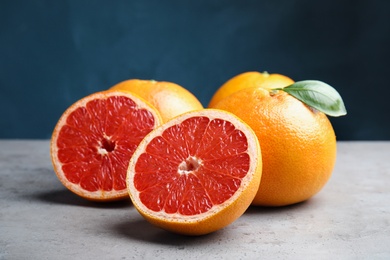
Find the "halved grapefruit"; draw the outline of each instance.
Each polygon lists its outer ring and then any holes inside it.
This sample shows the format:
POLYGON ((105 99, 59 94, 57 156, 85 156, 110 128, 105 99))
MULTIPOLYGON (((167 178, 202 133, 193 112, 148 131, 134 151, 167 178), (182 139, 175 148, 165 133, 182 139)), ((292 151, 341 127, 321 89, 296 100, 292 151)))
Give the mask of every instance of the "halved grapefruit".
POLYGON ((228 112, 214 109, 204 109, 183 114, 156 128, 143 139, 134 153, 130 161, 127 176, 127 185, 129 194, 135 207, 148 221, 157 226, 176 233, 191 235, 200 235, 209 233, 225 227, 242 215, 249 206, 257 192, 261 178, 262 168, 261 152, 258 140, 252 129, 237 117, 228 112))
POLYGON ((87 199, 99 201, 105 201, 122 199, 128 197, 126 186, 126 177, 129 160, 138 145, 145 136, 157 126, 161 124, 161 119, 157 110, 144 100, 131 93, 115 90, 109 90, 92 94, 76 102, 65 111, 59 120, 53 132, 51 142, 51 157, 54 169, 59 179, 63 185, 76 194, 87 199))

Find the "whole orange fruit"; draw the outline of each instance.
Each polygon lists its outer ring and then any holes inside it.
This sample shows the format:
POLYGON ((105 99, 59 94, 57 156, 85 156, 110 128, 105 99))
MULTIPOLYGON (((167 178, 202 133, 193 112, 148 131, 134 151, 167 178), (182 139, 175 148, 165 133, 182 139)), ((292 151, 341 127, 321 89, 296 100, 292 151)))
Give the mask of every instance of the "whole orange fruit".
POLYGON ((113 89, 126 90, 136 94, 144 99, 157 108, 164 122, 165 122, 174 117, 183 113, 195 110, 204 109, 201 103, 193 94, 183 87, 175 83, 163 81, 132 79, 129 80, 123 81, 110 88, 113 89))
POLYGON ((225 83, 216 91, 211 100, 208 107, 213 107, 217 103, 224 98, 242 89, 247 88, 256 87, 260 87, 268 89, 273 88, 281 88, 289 85, 295 83, 292 79, 286 76, 279 74, 270 74, 267 72, 263 72, 251 71, 242 73, 232 78, 225 83))
POLYGON ((334 131, 330 122, 325 114, 310 107, 283 91, 273 91, 262 88, 248 88, 239 91, 225 98, 212 107, 232 112, 252 127, 258 138, 261 146, 263 159, 263 171, 261 183, 252 205, 281 206, 297 203, 308 199, 320 191, 330 178, 335 164, 336 156, 336 139, 334 131))

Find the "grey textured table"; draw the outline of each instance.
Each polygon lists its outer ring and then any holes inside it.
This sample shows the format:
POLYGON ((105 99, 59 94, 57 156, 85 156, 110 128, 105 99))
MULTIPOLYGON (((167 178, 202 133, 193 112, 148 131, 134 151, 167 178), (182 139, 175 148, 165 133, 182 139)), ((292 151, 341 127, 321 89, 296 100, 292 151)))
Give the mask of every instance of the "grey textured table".
POLYGON ((390 142, 339 142, 337 163, 331 179, 322 191, 310 200, 296 205, 280 208, 262 208, 250 207, 246 213, 230 226, 209 235, 198 237, 185 237, 169 233, 154 227, 144 221, 129 201, 102 204, 86 201, 67 191, 59 182, 52 169, 49 153, 49 141, 13 140, 0 140, 0 259, 200 259, 342 259, 390 259, 390 142))

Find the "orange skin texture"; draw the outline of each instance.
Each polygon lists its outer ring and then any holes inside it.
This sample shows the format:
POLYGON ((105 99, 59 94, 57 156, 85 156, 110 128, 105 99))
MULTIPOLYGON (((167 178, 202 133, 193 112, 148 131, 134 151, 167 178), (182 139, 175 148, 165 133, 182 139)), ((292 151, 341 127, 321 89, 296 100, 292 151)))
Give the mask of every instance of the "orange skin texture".
POLYGON ((165 122, 174 117, 189 111, 203 109, 203 106, 200 102, 191 92, 177 84, 170 82, 149 80, 132 79, 123 81, 110 88, 129 91, 136 94, 150 103, 159 111, 164 123, 165 122))
POLYGON ((242 73, 232 78, 222 85, 214 94, 208 106, 209 107, 214 107, 219 101, 232 94, 236 92, 245 88, 259 87, 267 89, 276 88, 281 88, 285 87, 294 83, 292 79, 286 76, 279 74, 269 74, 266 72, 251 71, 242 73))
POLYGON ((268 90, 260 88, 248 88, 235 93, 217 103, 214 108, 226 110, 238 116, 254 130, 259 140, 262 151, 263 163, 263 172, 260 186, 252 205, 271 206, 283 206, 305 201, 320 191, 330 178, 336 161, 336 137, 331 124, 326 115, 306 105, 283 91, 273 93, 268 90))

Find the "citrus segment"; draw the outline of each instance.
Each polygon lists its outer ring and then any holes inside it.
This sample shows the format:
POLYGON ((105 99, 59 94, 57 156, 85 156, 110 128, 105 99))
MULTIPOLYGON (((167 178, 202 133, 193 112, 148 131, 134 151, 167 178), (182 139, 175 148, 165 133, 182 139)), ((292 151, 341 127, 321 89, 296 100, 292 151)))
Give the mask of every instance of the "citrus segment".
POLYGON ((203 109, 203 107, 199 100, 189 91, 176 83, 164 81, 132 79, 120 82, 112 87, 110 89, 129 91, 138 95, 153 105, 158 111, 159 111, 164 123, 165 122, 174 117, 183 113, 196 110, 203 109))
POLYGON ((252 201, 260 183, 262 165, 260 147, 254 132, 243 122, 233 115, 224 111, 207 109, 184 114, 173 119, 154 130, 143 139, 130 161, 128 170, 127 181, 128 190, 134 205, 143 216, 152 223, 165 229, 178 233, 192 235, 206 234, 217 230, 229 224, 242 215, 252 201))
POLYGON ((133 94, 120 91, 105 91, 90 95, 78 101, 65 111, 58 122, 53 133, 51 143, 51 156, 55 171, 61 182, 69 189, 80 196, 93 200, 109 200, 127 197, 126 184, 125 180, 129 159, 145 135, 161 123, 158 112, 154 108, 138 97, 133 94))

